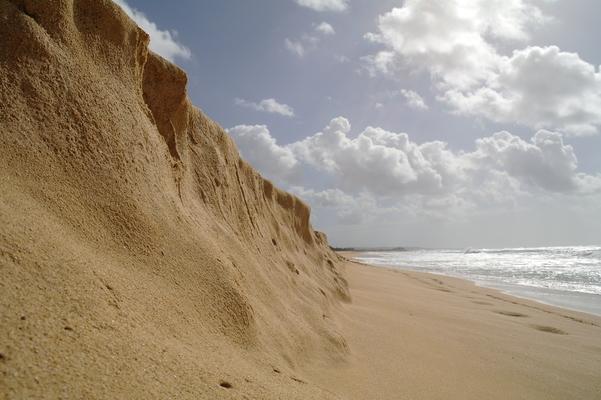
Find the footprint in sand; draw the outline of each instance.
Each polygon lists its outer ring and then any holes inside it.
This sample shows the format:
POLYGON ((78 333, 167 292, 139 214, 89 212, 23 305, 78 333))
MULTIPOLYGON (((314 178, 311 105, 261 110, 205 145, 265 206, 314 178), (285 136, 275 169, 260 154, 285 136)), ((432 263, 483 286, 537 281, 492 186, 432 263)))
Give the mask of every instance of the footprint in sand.
POLYGON ((568 333, 557 328, 549 326, 539 325, 533 325, 532 327, 540 331, 550 333, 563 335, 567 335, 568 333))
POLYGON ((220 381, 219 386, 223 387, 224 388, 229 389, 233 387, 234 386, 230 383, 226 381, 220 381))
POLYGON ((521 318, 528 317, 528 315, 522 313, 511 311, 497 310, 499 311, 494 311, 495 313, 507 316, 514 317, 519 317, 521 318))

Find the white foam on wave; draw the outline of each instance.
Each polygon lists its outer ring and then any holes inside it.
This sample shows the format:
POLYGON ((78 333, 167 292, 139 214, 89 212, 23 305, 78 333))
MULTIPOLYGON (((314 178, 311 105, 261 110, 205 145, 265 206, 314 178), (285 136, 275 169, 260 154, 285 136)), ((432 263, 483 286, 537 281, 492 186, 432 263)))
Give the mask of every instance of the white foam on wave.
POLYGON ((393 266, 466 278, 476 281, 516 285, 534 288, 601 295, 601 247, 591 246, 568 247, 511 248, 503 249, 469 249, 469 251, 453 249, 427 250, 416 250, 397 252, 372 252, 362 253, 358 258, 362 261, 373 264, 393 266))

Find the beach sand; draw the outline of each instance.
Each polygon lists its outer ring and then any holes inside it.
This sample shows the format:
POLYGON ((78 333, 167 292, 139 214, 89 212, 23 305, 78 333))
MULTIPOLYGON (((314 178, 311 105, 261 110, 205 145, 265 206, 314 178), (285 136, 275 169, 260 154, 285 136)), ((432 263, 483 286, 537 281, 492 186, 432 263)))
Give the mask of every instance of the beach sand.
POLYGON ((459 279, 417 272, 389 269, 350 262, 345 269, 353 301, 334 317, 348 342, 350 353, 347 360, 334 368, 328 365, 313 365, 311 379, 349 399, 601 399, 601 318, 506 295, 495 290, 479 287, 470 282, 459 279))

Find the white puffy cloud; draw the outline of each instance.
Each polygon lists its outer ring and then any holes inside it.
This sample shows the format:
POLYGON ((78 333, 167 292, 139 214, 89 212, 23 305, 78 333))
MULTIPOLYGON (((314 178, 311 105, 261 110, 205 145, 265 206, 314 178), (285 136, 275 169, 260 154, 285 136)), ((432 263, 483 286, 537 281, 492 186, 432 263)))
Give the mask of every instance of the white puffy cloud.
POLYGON ((298 5, 312 9, 316 11, 334 11, 336 12, 345 11, 348 7, 349 0, 295 0, 298 5))
POLYGON ((529 142, 507 132, 499 132, 476 141, 474 151, 456 153, 449 151, 446 143, 438 141, 419 144, 412 141, 406 133, 393 133, 380 128, 368 127, 355 138, 350 137, 350 123, 345 118, 337 117, 323 131, 298 142, 288 145, 298 159, 317 169, 325 171, 337 177, 339 185, 346 190, 365 190, 381 196, 416 194, 444 195, 456 190, 477 192, 487 188, 483 186, 485 179, 489 188, 493 185, 510 186, 522 191, 542 190, 552 192, 587 192, 598 190, 601 179, 577 172, 577 160, 572 147, 564 143, 562 136, 558 133, 542 130, 537 132, 529 142))
POLYGON ((537 132, 529 143, 505 131, 496 133, 489 137, 478 139, 476 143, 476 151, 465 155, 474 168, 487 169, 491 168, 498 171, 503 171, 510 176, 518 178, 526 182, 550 191, 569 192, 579 188, 580 179, 576 172, 577 168, 577 160, 572 147, 564 144, 561 135, 557 133, 542 130, 537 132))
POLYGON ((440 177, 427 163, 416 144, 411 142, 405 133, 395 134, 382 129, 369 127, 355 138, 349 136, 350 122, 341 116, 332 120, 325 130, 289 146, 299 159, 315 168, 329 173, 336 177, 340 186, 345 189, 365 190, 382 195, 407 192, 435 192, 441 185, 440 177))
POLYGON ((399 8, 395 8, 379 17, 377 32, 366 34, 367 39, 384 47, 380 50, 363 58, 369 73, 393 75, 404 67, 427 71, 433 79, 440 100, 446 102, 454 112, 485 117, 498 122, 518 123, 538 129, 544 128, 558 130, 570 135, 596 134, 601 126, 601 74, 595 66, 583 60, 575 53, 564 52, 555 46, 542 47, 530 46, 504 56, 498 48, 501 40, 506 46, 529 39, 529 29, 548 20, 531 0, 452 0, 441 2, 421 0, 408 0, 399 8))
POLYGON ((295 116, 293 108, 286 104, 280 103, 276 100, 272 98, 264 99, 257 103, 245 100, 240 98, 236 98, 234 103, 240 106, 250 108, 255 110, 269 113, 273 113, 288 117, 293 117, 295 116))
POLYGON ((160 30, 155 23, 151 21, 140 11, 129 6, 125 0, 112 0, 117 4, 150 36, 150 49, 163 57, 171 61, 178 59, 189 59, 191 56, 191 51, 185 46, 177 41, 177 32, 172 30, 160 30))
MULTIPOLYGON (((283 145, 279 145, 266 126, 238 126, 229 130, 245 159, 266 176, 299 196, 312 206, 318 226, 325 227, 337 237, 349 239, 363 231, 367 236, 362 239, 369 243, 371 234, 383 240, 380 233, 383 226, 412 226, 425 242, 431 239, 427 220, 443 230, 449 221, 458 224, 475 221, 469 228, 477 232, 479 220, 501 223, 518 212, 528 218, 531 227, 538 222, 533 216, 540 210, 555 213, 564 208, 574 215, 583 215, 579 207, 590 207, 601 198, 601 174, 593 175, 579 171, 577 158, 572 147, 565 143, 560 133, 543 130, 538 130, 529 141, 504 131, 476 140, 471 150, 452 151, 446 142, 438 141, 417 143, 404 133, 397 133, 370 126, 357 135, 352 135, 350 122, 346 118, 336 117, 321 131, 302 140, 283 145), (348 232, 343 226, 350 224, 361 226, 359 231, 348 232)), ((413 236, 394 230, 391 234, 411 241, 413 236)))
POLYGON ((376 67, 382 71, 390 71, 390 63, 406 63, 419 67, 427 68, 431 74, 445 83, 463 88, 469 87, 482 79, 486 79, 490 73, 487 66, 495 62, 497 55, 493 47, 485 40, 484 35, 491 27, 482 14, 486 6, 482 1, 451 0, 442 2, 418 0, 407 0, 402 8, 395 8, 378 18, 378 32, 365 35, 369 40, 385 44, 386 50, 375 55, 376 67), (394 60, 395 55, 398 59, 394 60))
POLYGON ((401 92, 402 96, 405 98, 407 105, 411 108, 418 110, 427 110, 429 107, 425 102, 421 95, 414 91, 410 90, 402 89, 401 92))
POLYGON ((289 148, 279 146, 271 135, 268 129, 265 125, 239 125, 227 130, 229 134, 233 137, 241 153, 243 158, 269 178, 293 181, 298 172, 297 170, 298 164, 296 157, 289 148))
POLYGON ((577 135, 596 134, 601 124, 601 73, 592 65, 582 60, 577 54, 564 52, 555 46, 547 47, 530 47, 514 52, 511 57, 505 57, 500 64, 496 76, 485 85, 472 91, 449 89, 442 97, 461 113, 471 115, 482 115, 497 122, 509 122, 513 121, 539 129, 555 127, 569 133, 577 135))
POLYGON ((322 22, 316 26, 315 29, 318 32, 325 35, 331 35, 335 34, 335 31, 333 27, 329 23, 325 22, 322 22))
MULTIPOLYGON (((572 147, 564 143, 562 134, 541 129, 528 141, 504 131, 476 140, 473 151, 451 151, 446 142, 436 141, 417 144, 405 133, 396 133, 375 127, 368 127, 355 137, 351 136, 350 122, 346 118, 336 117, 323 130, 302 140, 282 146, 278 144, 265 126, 238 126, 230 130, 245 157, 269 177, 283 179, 293 175, 298 182, 300 171, 315 170, 329 181, 330 188, 353 194, 368 194, 378 199, 418 199, 422 207, 434 208, 450 204, 466 205, 512 203, 517 197, 537 194, 587 194, 601 191, 601 175, 588 175, 578 171, 577 159, 572 147)), ((316 192, 310 192, 312 197, 323 202, 325 194, 316 197, 316 192)), ((336 193, 339 199, 339 192, 326 192, 331 199, 336 193)))

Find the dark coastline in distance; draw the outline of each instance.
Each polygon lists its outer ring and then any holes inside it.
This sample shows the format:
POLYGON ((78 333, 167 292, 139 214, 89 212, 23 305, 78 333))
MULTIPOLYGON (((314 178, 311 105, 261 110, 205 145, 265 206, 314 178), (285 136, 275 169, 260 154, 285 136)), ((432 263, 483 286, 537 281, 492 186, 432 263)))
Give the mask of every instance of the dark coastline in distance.
POLYGON ((400 252, 420 250, 424 250, 426 248, 418 247, 406 247, 399 246, 395 247, 331 247, 332 250, 338 252, 400 252))

